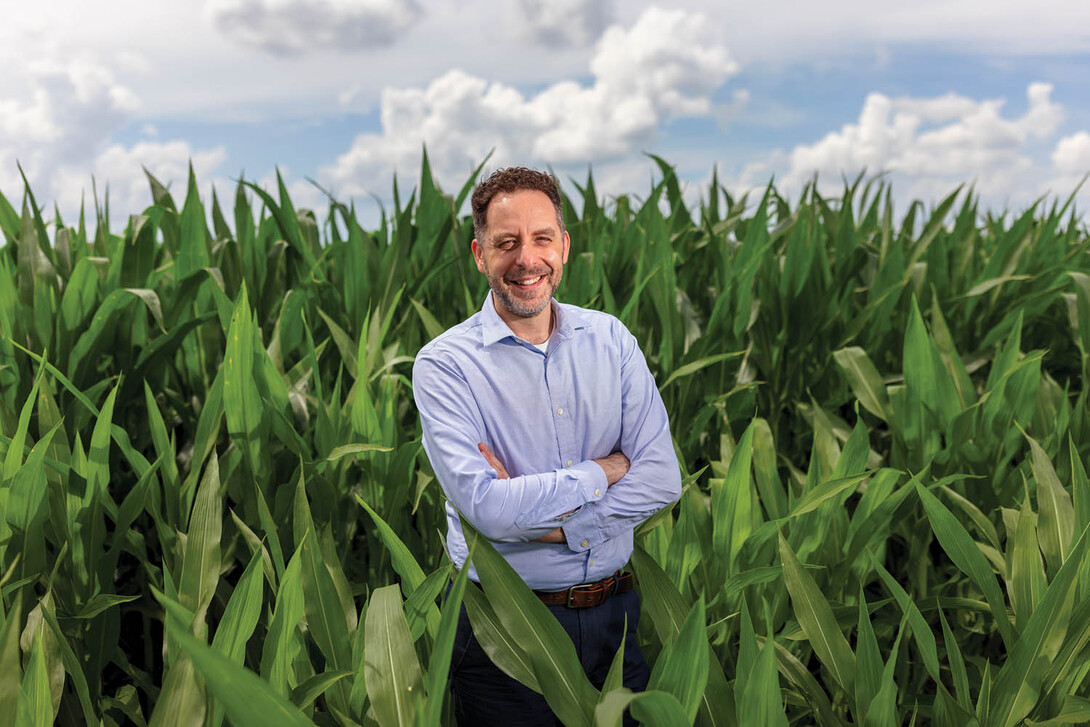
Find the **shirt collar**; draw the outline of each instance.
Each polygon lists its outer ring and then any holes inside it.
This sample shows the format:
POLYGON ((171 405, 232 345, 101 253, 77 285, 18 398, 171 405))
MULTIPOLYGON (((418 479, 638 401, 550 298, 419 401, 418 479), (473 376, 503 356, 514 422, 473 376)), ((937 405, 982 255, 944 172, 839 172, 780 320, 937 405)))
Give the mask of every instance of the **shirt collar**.
MULTIPOLYGON (((512 331, 499 315, 493 301, 493 294, 490 290, 481 308, 482 326, 482 345, 487 346, 514 335, 512 331)), ((554 297, 550 303, 557 321, 556 333, 562 339, 570 338, 575 330, 585 327, 585 322, 578 307, 572 306, 562 307, 554 297)))

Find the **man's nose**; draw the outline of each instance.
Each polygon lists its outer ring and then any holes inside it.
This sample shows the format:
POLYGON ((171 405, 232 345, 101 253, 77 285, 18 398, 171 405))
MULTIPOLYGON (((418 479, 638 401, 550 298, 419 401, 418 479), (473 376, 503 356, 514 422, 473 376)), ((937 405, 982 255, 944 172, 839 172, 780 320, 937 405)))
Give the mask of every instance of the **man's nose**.
POLYGON ((539 257, 531 241, 524 241, 519 245, 517 263, 523 267, 531 267, 537 263, 539 257))

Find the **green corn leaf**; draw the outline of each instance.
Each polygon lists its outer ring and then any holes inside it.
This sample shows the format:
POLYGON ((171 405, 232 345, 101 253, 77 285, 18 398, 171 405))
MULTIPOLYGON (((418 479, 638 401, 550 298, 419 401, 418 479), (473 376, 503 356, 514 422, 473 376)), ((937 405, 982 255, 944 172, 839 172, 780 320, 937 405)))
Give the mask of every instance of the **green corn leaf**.
POLYGON ((854 655, 838 625, 827 600, 814 580, 800 565, 789 545, 781 534, 779 542, 779 549, 784 571, 784 578, 793 603, 795 614, 815 653, 841 686, 850 693, 854 686, 856 665, 854 655))
POLYGON ((969 576, 982 591, 991 609, 1001 635, 1009 649, 1017 639, 1008 617, 1003 597, 989 565, 967 532, 945 506, 933 495, 920 485, 919 481, 913 481, 937 539, 956 566, 969 576))
POLYGON ((1046 672, 1044 665, 1050 662, 1060 650, 1067 629, 1077 577, 1082 568, 1089 539, 1084 531, 1045 593, 1038 607, 1031 613, 1019 639, 1012 646, 1009 657, 1004 663, 995 679, 994 692, 988 705, 988 716, 993 723, 1005 727, 1017 724, 1027 716, 1037 702, 1046 672))
POLYGON ((264 407, 254 379, 255 350, 254 345, 255 328, 246 290, 243 286, 233 312, 227 338, 227 344, 223 368, 223 402, 229 433, 246 455, 252 472, 256 474, 261 472, 262 454, 259 435, 264 414, 264 407))
POLYGON ((176 265, 179 280, 210 266, 209 237, 206 225, 206 217, 204 207, 200 200, 195 176, 191 164, 189 170, 187 193, 180 216, 179 248, 176 265))
POLYGON ((196 614, 203 623, 203 615, 211 601, 219 581, 221 564, 220 543, 222 524, 223 497, 220 490, 219 469, 219 460, 214 451, 207 463, 194 503, 190 518, 185 551, 179 584, 179 603, 196 614))
POLYGON ((659 388, 662 392, 672 383, 680 379, 691 375, 707 367, 725 360, 742 356, 744 352, 729 352, 706 357, 686 364, 676 369, 659 388))
POLYGON ((352 676, 352 671, 343 670, 320 673, 308 678, 292 691, 290 702, 294 705, 304 711, 311 707, 317 698, 329 690, 333 685, 342 680, 352 676))
POLYGON ((699 598, 691 609, 676 637, 666 644, 653 669, 648 686, 648 690, 660 690, 674 695, 684 710, 690 723, 695 720, 707 682, 708 660, 702 658, 708 647, 705 629, 705 612, 703 600, 699 598))
POLYGON ((815 487, 811 488, 804 492, 802 497, 795 501, 787 518, 793 518, 806 513, 811 512, 827 501, 856 486, 870 476, 866 474, 861 474, 848 477, 841 477, 823 482, 815 487))
POLYGON ((405 612, 413 642, 417 641, 424 632, 427 626, 427 616, 435 606, 435 602, 444 588, 449 583, 450 573, 450 564, 444 564, 427 576, 422 584, 408 595, 405 604, 405 612))
POLYGON ((322 310, 318 309, 319 314, 329 329, 331 335, 345 367, 351 376, 355 377, 359 366, 356 353, 357 345, 337 323, 322 310))
POLYGON ((595 708, 594 723, 595 727, 622 727, 624 715, 636 695, 626 688, 620 687, 607 692, 603 691, 601 699, 595 708))
POLYGON ((407 726, 413 724, 417 696, 423 694, 423 683, 420 667, 405 618, 398 586, 392 585, 377 589, 373 592, 365 623, 365 679, 370 699, 380 727, 407 726))
POLYGON ((291 702, 271 688, 269 684, 253 673, 232 662, 229 658, 217 652, 179 627, 174 621, 168 620, 168 629, 200 673, 218 703, 222 705, 232 724, 238 727, 252 727, 272 725, 314 725, 291 702))
POLYGON ((953 679, 957 703, 965 710, 971 712, 972 707, 968 674, 966 670, 964 659, 959 645, 954 634, 950 628, 941 607, 938 611, 943 630, 944 641, 950 673, 953 679))
POLYGON ((850 387, 862 406, 868 411, 884 421, 888 421, 890 417, 890 406, 885 386, 875 366, 865 351, 858 347, 848 347, 834 351, 833 356, 847 378, 850 387))
MULTIPOLYGON (((424 572, 412 554, 393 530, 362 498, 357 495, 357 501, 371 517, 382 540, 390 554, 392 563, 395 570, 407 586, 410 593, 420 587, 425 579, 424 572)), ((430 635, 434 638, 439 625, 440 616, 437 608, 432 602, 427 610, 427 627, 430 635)))
MULTIPOLYGON (((301 474, 296 488, 295 505, 295 527, 305 532, 298 547, 303 553, 302 583, 306 616, 311 634, 325 658, 328 668, 334 670, 351 669, 350 643, 356 626, 356 614, 354 608, 348 612, 324 559, 310 512, 303 478, 301 474)), ((330 695, 333 706, 347 712, 350 686, 343 683, 335 684, 330 695)))
POLYGON ((776 651, 777 665, 779 672, 798 689, 816 717, 815 721, 822 725, 842 725, 843 723, 835 714, 828 696, 806 666, 799 659, 780 643, 766 639, 765 641, 773 644, 776 651))
POLYGON ((872 554, 871 559, 873 565, 884 585, 897 602, 905 618, 907 618, 916 644, 923 658, 924 664, 930 676, 937 682, 941 682, 936 642, 932 630, 923 616, 919 608, 902 586, 872 554))
POLYGON ((866 715, 869 708, 881 688, 881 673, 884 666, 863 593, 860 588, 858 625, 856 643, 857 675, 855 685, 855 705, 854 714, 859 715, 866 715))
POLYGON ((941 417, 943 423, 950 422, 960 410, 956 393, 946 370, 943 366, 937 349, 932 339, 927 332, 915 298, 913 298, 904 340, 904 368, 905 382, 908 388, 923 405, 941 417))
POLYGON ((91 619, 110 608, 121 604, 135 601, 140 599, 140 596, 124 596, 120 595, 99 593, 87 601, 76 615, 75 618, 82 619, 91 619))
MULTIPOLYGON (((177 657, 166 671, 162 687, 149 721, 149 727, 203 727, 206 710, 206 695, 204 685, 204 680, 200 678, 189 656, 182 654, 177 657)), ((176 642, 180 641, 177 631, 171 633, 176 642)), ((183 632, 182 637, 189 636, 183 632)))
POLYGON ((632 696, 630 703, 630 710, 633 716, 644 724, 665 727, 682 727, 693 723, 687 716, 684 708, 674 695, 660 691, 648 691, 632 696))
POLYGON ((486 596, 477 584, 470 584, 465 588, 464 601, 474 635, 492 662, 506 674, 517 681, 539 693, 541 689, 531 663, 524 647, 507 632, 486 596))
MULTIPOLYGON (((626 614, 625 619, 621 642, 615 654, 604 682, 601 692, 603 699, 609 693, 615 690, 623 688, 625 653, 625 649, 628 632, 628 622, 626 614)), ((599 705, 603 701, 599 699, 599 705)))
MULTIPOLYGON (((212 650, 221 655, 231 664, 242 666, 246 645, 253 633, 261 614, 263 585, 261 550, 256 550, 239 580, 227 604, 212 641, 212 650)), ((222 704, 217 701, 213 706, 211 725, 217 727, 221 724, 225 713, 222 704)))
POLYGON ((304 614, 304 597, 301 581, 303 554, 300 547, 289 561, 281 578, 273 613, 262 649, 261 674, 278 694, 286 698, 289 693, 289 680, 292 674, 291 667, 302 645, 298 635, 298 625, 304 614))
POLYGON ((898 687, 894 679, 894 670, 898 663, 898 657, 901 641, 907 621, 907 616, 903 617, 888 659, 881 673, 879 689, 867 710, 863 721, 865 725, 873 727, 882 727, 899 722, 896 707, 898 687))
POLYGON ((774 440, 769 422, 762 418, 755 418, 751 425, 754 429, 753 442, 753 463, 754 477, 761 504, 770 518, 777 519, 784 517, 788 510, 786 493, 777 470, 777 458, 774 440))
MULTIPOLYGON (((632 562, 640 593, 642 613, 649 617, 660 642, 664 644, 675 638, 680 632, 691 605, 686 605, 685 600, 655 560, 641 546, 636 546, 633 553, 632 562)), ((735 710, 734 696, 714 650, 709 645, 707 652, 708 666, 706 687, 701 698, 698 720, 702 725, 734 725, 735 710)))
POLYGON ((19 692, 16 718, 15 723, 16 727, 51 727, 54 717, 50 693, 49 676, 43 651, 43 626, 39 625, 38 631, 31 649, 28 663, 19 692))
MULTIPOLYGON (((82 665, 72 650, 67 637, 63 633, 54 612, 47 608, 43 613, 43 618, 53 634, 54 641, 57 645, 64 668, 72 682, 79 700, 83 719, 86 724, 92 724, 96 722, 95 710, 91 702, 89 687, 82 665)), ((3 674, 3 658, 0 652, 0 674, 3 674)), ((3 710, 0 706, 0 717, 3 717, 3 710)), ((4 702, 1 695, 0 697, 0 705, 4 702)), ((4 689, 0 686, 0 696, 4 689)))
POLYGON ((331 462, 336 461, 346 456, 368 452, 388 452, 394 449, 391 447, 371 444, 357 443, 340 446, 332 450, 326 459, 331 462))
POLYGON ((1023 501, 1020 512, 1016 515, 1017 525, 1012 532, 1008 530, 1008 542, 1011 548, 1010 561, 1010 576, 1009 591, 1016 618, 1016 628, 1021 632, 1030 613, 1032 613, 1045 589, 1045 575, 1038 538, 1037 516, 1030 507, 1028 495, 1023 501))
POLYGON ((1037 485, 1036 493, 1038 502, 1040 547, 1048 564, 1050 572, 1055 573, 1066 559, 1071 547, 1075 514, 1071 497, 1062 485, 1046 453, 1032 436, 1026 435, 1031 448, 1032 469, 1037 485))
POLYGON ((45 368, 45 359, 43 355, 30 394, 24 402, 21 408, 17 427, 6 452, 4 459, 2 481, 6 482, 11 480, 19 469, 23 462, 23 458, 30 421, 45 368))
POLYGON ((739 441, 731 459, 722 487, 713 495, 712 504, 713 532, 712 544, 718 566, 726 578, 733 574, 733 566, 742 545, 753 530, 753 513, 756 506, 751 474, 754 428, 751 424, 739 441))
POLYGON ((278 577, 270 555, 263 542, 243 520, 231 509, 229 511, 233 521, 246 542, 247 546, 251 550, 251 555, 260 554, 265 578, 269 585, 275 592, 278 586, 278 577))
POLYGON ((574 725, 590 725, 593 720, 591 711, 598 700, 599 693, 591 684, 580 663, 571 639, 550 612, 488 541, 478 535, 471 525, 463 519, 463 532, 474 541, 475 567, 487 597, 504 627, 514 639, 525 646, 535 677, 549 706, 561 721, 574 725))
POLYGON ((742 605, 737 666, 734 689, 738 697, 736 704, 738 724, 775 724, 779 722, 777 715, 783 716, 782 695, 779 688, 774 642, 766 640, 763 649, 758 643, 746 602, 742 600, 742 605))
POLYGON ((456 633, 464 596, 467 588, 469 564, 472 560, 472 549, 464 566, 458 573, 443 605, 440 623, 424 679, 425 690, 427 697, 422 713, 418 714, 421 723, 428 725, 439 724, 442 713, 443 704, 448 690, 447 685, 456 633))
POLYGON ((1029 727, 1063 727, 1073 724, 1085 724, 1090 722, 1090 700, 1073 695, 1069 695, 1065 697, 1059 713, 1052 718, 1041 721, 1026 719, 1025 724, 1029 727))
POLYGON ((410 298, 410 302, 416 311, 424 327, 428 341, 443 333, 445 329, 428 309, 424 305, 414 298, 410 298))
POLYGON ((1073 442, 1069 437, 1068 448, 1070 453, 1069 457, 1072 480, 1072 496, 1074 515, 1074 527, 1079 533, 1090 524, 1090 483, 1081 459, 1073 442))
POLYGON ((6 614, 0 614, 0 663, 0 723, 15 725, 22 673, 20 660, 19 641, 22 614, 21 605, 21 597, 17 597, 14 604, 6 614))

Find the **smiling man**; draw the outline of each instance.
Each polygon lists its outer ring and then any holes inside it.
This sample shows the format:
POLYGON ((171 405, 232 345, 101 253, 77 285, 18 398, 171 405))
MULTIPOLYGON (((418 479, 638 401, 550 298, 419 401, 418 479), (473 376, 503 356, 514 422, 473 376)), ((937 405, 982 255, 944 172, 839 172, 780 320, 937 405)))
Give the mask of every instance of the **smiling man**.
MULTIPOLYGON (((592 682, 600 688, 627 626, 624 686, 642 691, 650 674, 635 642, 639 605, 630 574, 621 573, 633 550, 633 528, 679 497, 681 482, 665 409, 634 336, 613 316, 557 302, 554 298, 569 253, 570 239, 563 225, 559 187, 550 175, 523 168, 498 170, 476 187, 472 197, 475 235, 471 248, 479 271, 487 277, 491 290, 479 312, 431 341, 418 353, 413 372, 414 394, 422 422, 424 447, 449 501, 447 547, 456 566, 463 567, 468 551, 458 512, 486 536, 565 627, 592 682)), ((543 697, 504 674, 489 659, 475 638, 463 608, 452 660, 451 684, 457 721, 462 725, 552 725, 555 720, 543 697)))

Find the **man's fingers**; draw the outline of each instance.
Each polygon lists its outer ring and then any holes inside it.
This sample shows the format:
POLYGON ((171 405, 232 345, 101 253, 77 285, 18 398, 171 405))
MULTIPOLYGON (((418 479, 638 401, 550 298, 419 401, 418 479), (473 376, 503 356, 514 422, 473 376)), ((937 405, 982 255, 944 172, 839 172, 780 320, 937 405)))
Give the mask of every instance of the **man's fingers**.
POLYGON ((497 473, 500 479, 508 479, 509 475, 501 461, 496 456, 486 443, 480 442, 478 446, 479 450, 485 458, 488 463, 497 473))

